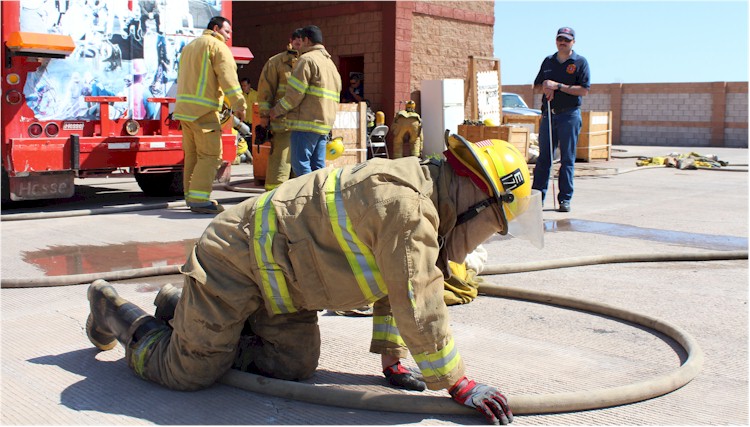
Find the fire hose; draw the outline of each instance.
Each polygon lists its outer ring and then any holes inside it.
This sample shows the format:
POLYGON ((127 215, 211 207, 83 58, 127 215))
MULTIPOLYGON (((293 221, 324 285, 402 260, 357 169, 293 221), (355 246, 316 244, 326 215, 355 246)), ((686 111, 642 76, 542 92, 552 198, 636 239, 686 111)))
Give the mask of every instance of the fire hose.
MULTIPOLYGON (((693 337, 682 329, 658 318, 591 301, 518 288, 481 284, 479 292, 488 296, 526 300, 599 314, 626 321, 663 333, 683 347, 687 355, 685 362, 676 369, 651 379, 615 387, 584 391, 523 396, 507 396, 514 413, 519 415, 577 411, 608 407, 641 401, 660 396, 684 386, 700 372, 703 362, 703 352, 693 337)), ((231 370, 220 379, 221 383, 249 391, 319 404, 356 409, 453 415, 474 414, 472 409, 459 405, 446 397, 382 392, 342 390, 334 388, 274 379, 234 370, 231 370)), ((608 263, 691 261, 740 260, 748 258, 748 251, 711 251, 698 253, 656 254, 652 253, 583 257, 509 265, 492 265, 485 268, 482 275, 504 274, 608 263)), ((32 279, 4 279, 0 281, 1 288, 16 288, 58 286, 92 282, 97 279, 120 280, 150 276, 179 274, 179 266, 166 266, 111 272, 32 279)))

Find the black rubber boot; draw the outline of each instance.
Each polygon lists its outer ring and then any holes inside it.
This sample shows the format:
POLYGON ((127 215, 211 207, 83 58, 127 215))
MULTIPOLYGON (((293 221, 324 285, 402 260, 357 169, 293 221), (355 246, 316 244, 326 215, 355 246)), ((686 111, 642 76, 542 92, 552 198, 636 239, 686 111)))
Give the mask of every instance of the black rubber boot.
POLYGON ((87 335, 92 343, 101 350, 109 350, 115 347, 118 341, 127 347, 133 339, 134 335, 143 335, 151 329, 160 325, 143 310, 134 304, 127 301, 120 297, 112 286, 106 281, 99 279, 91 284, 87 293, 91 311, 86 324, 87 335))
POLYGON ((160 290, 155 298, 154 303, 156 309, 154 317, 166 324, 173 318, 176 306, 182 294, 182 289, 169 284, 165 284, 160 290))

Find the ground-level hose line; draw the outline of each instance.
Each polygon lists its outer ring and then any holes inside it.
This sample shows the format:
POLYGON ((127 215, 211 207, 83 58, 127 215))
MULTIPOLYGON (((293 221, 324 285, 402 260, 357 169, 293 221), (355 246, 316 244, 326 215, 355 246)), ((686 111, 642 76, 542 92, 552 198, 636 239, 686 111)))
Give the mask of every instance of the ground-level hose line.
MULTIPOLYGON (((507 274, 570 267, 614 263, 659 262, 702 261, 733 260, 748 259, 748 251, 704 251, 693 253, 641 253, 594 256, 584 256, 535 262, 509 264, 489 265, 479 274, 484 275, 507 274)), ((39 278, 0 278, 0 288, 16 288, 49 287, 91 283, 98 279, 110 281, 125 280, 145 277, 180 274, 180 266, 174 265, 95 273, 43 277, 39 278)))
MULTIPOLYGON (((701 370, 704 357, 701 348, 693 337, 678 327, 660 319, 592 301, 529 290, 482 283, 479 289, 480 293, 494 297, 511 298, 543 303, 595 313, 630 322, 663 333, 681 345, 687 353, 687 358, 681 366, 667 373, 651 379, 615 387, 585 391, 534 395, 506 395, 514 415, 539 414, 578 411, 603 408, 638 402, 663 395, 679 388, 691 381, 701 370)), ((274 379, 235 370, 231 370, 220 379, 221 383, 249 391, 324 405, 366 410, 450 415, 477 414, 474 410, 455 403, 447 397, 398 393, 343 390, 334 387, 320 386, 274 379)))
MULTIPOLYGON (((515 415, 578 411, 601 408, 637 402, 660 396, 684 386, 698 374, 703 365, 703 352, 693 337, 681 329, 663 320, 600 303, 530 290, 487 284, 481 284, 478 292, 488 296, 520 299, 590 312, 630 322, 660 332, 674 340, 683 347, 687 355, 685 362, 678 368, 652 379, 610 388, 586 391, 524 396, 507 396, 515 415)), ((457 404, 446 397, 397 393, 387 393, 368 391, 353 391, 273 379, 239 371, 231 370, 219 380, 224 384, 255 392, 319 404, 357 409, 432 414, 475 414, 473 410, 457 404)), ((729 252, 721 251, 685 254, 631 254, 600 257, 581 257, 564 260, 554 260, 533 264, 539 269, 579 266, 609 262, 696 261, 734 259, 747 259, 748 251, 729 252)), ((111 272, 127 278, 173 274, 179 273, 179 266, 168 266, 131 270, 124 272, 111 272)), ((68 285, 61 280, 56 285, 49 281, 16 281, 2 280, 2 288, 68 285)), ((95 273, 86 275, 60 276, 60 278, 75 278, 75 283, 84 283, 98 279, 113 280, 108 273, 95 273)), ((482 274, 506 274, 519 271, 510 267, 494 265, 486 268, 482 274)), ((520 271, 529 271, 528 264, 520 271)))
POLYGON ((494 265, 490 265, 484 268, 480 275, 492 275, 518 273, 561 268, 591 265, 621 263, 652 262, 697 261, 732 260, 748 259, 748 250, 743 251, 707 251, 691 253, 687 252, 675 253, 642 253, 586 256, 521 263, 494 265))

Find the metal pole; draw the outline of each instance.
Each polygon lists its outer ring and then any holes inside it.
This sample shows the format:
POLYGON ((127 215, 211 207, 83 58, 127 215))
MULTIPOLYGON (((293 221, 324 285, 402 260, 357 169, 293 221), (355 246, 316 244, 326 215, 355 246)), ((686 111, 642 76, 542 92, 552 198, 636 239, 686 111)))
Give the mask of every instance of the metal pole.
POLYGON ((556 191, 554 175, 554 154, 552 138, 552 128, 551 115, 552 113, 550 105, 550 101, 551 100, 547 99, 547 107, 548 123, 549 135, 550 171, 550 180, 552 181, 553 199, 553 205, 556 211, 558 208, 557 206, 556 191))

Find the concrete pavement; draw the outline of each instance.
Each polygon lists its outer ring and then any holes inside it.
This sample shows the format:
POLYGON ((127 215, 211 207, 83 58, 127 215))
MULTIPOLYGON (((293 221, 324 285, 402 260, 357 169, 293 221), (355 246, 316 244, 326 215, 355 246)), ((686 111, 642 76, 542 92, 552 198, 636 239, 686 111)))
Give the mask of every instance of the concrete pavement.
MULTIPOLYGON (((98 353, 87 340, 84 327, 88 309, 85 284, 57 287, 0 290, 2 348, 1 423, 14 425, 169 424, 484 424, 482 416, 421 415, 341 409, 254 394, 220 384, 199 392, 174 392, 138 379, 125 365, 123 348, 98 353)), ((589 299, 665 319, 694 335, 706 355, 703 370, 692 382, 670 394, 639 403, 590 411, 517 417, 513 425, 665 425, 748 424, 748 264, 744 261, 609 264, 483 277, 486 282, 589 299)), ((749 163, 746 149, 617 146, 614 160, 577 164, 576 191, 570 213, 554 212, 550 196, 545 207, 545 247, 541 251, 520 240, 495 237, 485 243, 491 265, 595 255, 748 250, 748 172, 660 169, 636 170, 634 155, 652 156, 691 151, 715 154, 732 165, 749 163)), ((468 305, 450 307, 451 325, 470 377, 497 386, 509 396, 601 389, 645 380, 677 368, 685 356, 677 344, 659 333, 609 318, 541 304, 481 296, 468 305)), ((182 263, 186 252, 211 219, 189 213, 185 207, 114 214, 0 223, 2 278, 40 278, 52 275, 90 273, 182 263)), ((323 315, 319 316, 323 341, 319 372, 308 382, 319 386, 387 390, 376 355, 368 353, 371 319, 323 315)), ((158 288, 166 282, 181 283, 179 276, 164 276, 114 282, 119 293, 150 311, 158 288)), ((91 200, 109 194, 136 194, 135 183, 128 179, 83 181, 91 200)), ((48 210, 90 206, 90 199, 69 206, 30 208, 48 210)), ((243 195, 218 188, 214 196, 233 199, 243 195)), ((245 166, 236 169, 234 180, 247 179, 250 170, 245 166)), ((23 211, 3 209, 4 216, 23 211)))

